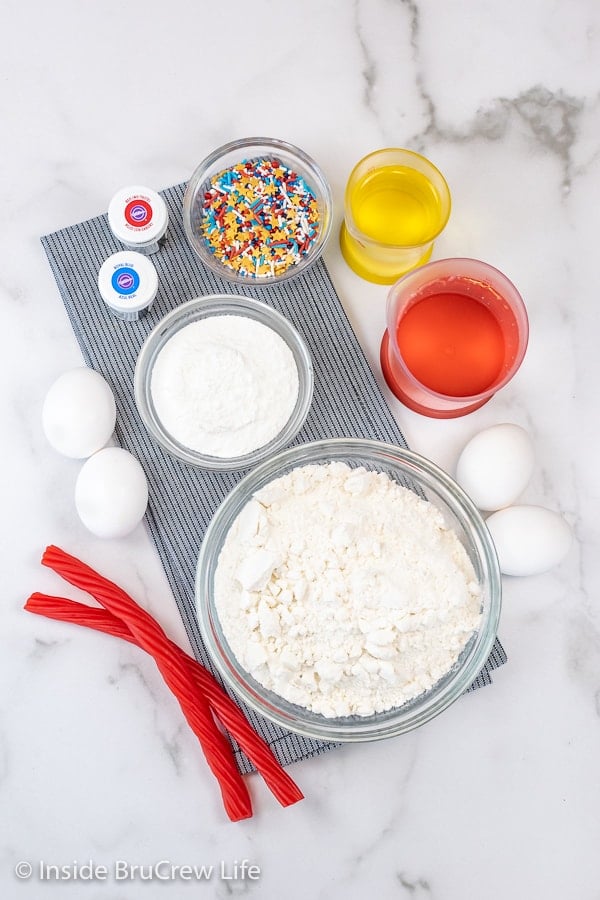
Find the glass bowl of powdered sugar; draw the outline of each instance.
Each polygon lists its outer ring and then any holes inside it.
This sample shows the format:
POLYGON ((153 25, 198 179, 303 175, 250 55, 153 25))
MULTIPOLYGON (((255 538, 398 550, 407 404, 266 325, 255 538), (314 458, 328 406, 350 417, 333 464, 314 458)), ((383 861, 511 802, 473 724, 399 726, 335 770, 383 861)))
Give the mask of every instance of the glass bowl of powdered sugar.
POLYGON ((190 300, 167 314, 148 336, 138 356, 135 373, 135 399, 140 416, 152 438, 172 455, 193 466, 212 470, 233 471, 251 467, 289 444, 303 425, 311 404, 313 388, 313 372, 310 354, 301 335, 287 319, 265 303, 238 295, 211 295, 190 300))
POLYGON ((317 739, 340 741, 365 741, 394 736, 422 725, 446 709, 470 687, 488 658, 496 635, 501 605, 501 578, 494 546, 480 513, 455 481, 432 462, 408 450, 371 440, 338 438, 295 446, 262 463, 240 481, 217 510, 201 545, 196 578, 197 612, 203 640, 226 684, 250 707, 283 728, 317 739))

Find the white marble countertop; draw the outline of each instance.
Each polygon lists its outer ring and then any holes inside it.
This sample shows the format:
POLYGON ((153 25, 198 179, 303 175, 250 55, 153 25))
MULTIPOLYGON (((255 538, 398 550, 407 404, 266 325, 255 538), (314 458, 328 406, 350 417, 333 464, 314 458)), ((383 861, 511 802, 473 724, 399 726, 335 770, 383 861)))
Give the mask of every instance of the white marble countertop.
MULTIPOLYGON (((361 900, 366 896, 420 900, 597 898, 600 884, 600 637, 598 543, 598 286, 596 253, 600 202, 600 13, 593 0, 492 4, 434 0, 309 0, 294 7, 273 2, 196 4, 184 0, 83 4, 72 0, 27 4, 6 0, 1 9, 0 89, 3 163, 0 173, 3 452, 0 695, 0 893, 3 898, 136 898, 246 895, 263 898, 361 900), (56 591, 56 578, 38 565, 42 549, 53 541, 86 560, 134 593, 185 647, 185 634, 162 570, 143 525, 124 541, 100 541, 86 532, 74 513, 73 487, 80 463, 60 457, 47 445, 40 427, 41 400, 55 376, 82 361, 38 236, 103 212, 115 189, 137 181, 159 189, 187 179, 200 159, 225 140, 262 132, 297 143, 318 160, 332 183, 338 225, 345 179, 357 159, 374 148, 396 145, 423 151, 444 171, 453 192, 453 216, 433 256, 475 256, 498 266, 517 284, 527 304, 532 332, 524 365, 509 386, 475 414, 445 421, 423 418, 389 400, 410 445, 451 471, 463 442, 482 427, 507 420, 526 426, 536 443, 536 471, 523 499, 561 511, 578 537, 566 561, 543 576, 506 580, 500 633, 510 661, 494 675, 494 685, 467 696, 418 732, 376 744, 350 745, 292 767, 306 800, 281 810, 258 778, 250 777, 256 815, 242 824, 229 824, 195 741, 150 660, 129 644, 23 613, 22 603, 33 590, 56 591), (40 879, 39 864, 71 867, 91 862, 108 868, 108 878, 68 885, 40 879), (158 861, 215 868, 202 885, 176 877, 142 877, 158 861), (259 867, 258 879, 234 878, 236 859, 259 867), (32 863, 32 877, 19 880, 13 871, 20 861, 32 863), (144 867, 118 879, 117 862, 144 867)), ((334 236, 324 254, 334 282, 379 381, 378 351, 387 289, 361 281, 345 266, 334 236)))

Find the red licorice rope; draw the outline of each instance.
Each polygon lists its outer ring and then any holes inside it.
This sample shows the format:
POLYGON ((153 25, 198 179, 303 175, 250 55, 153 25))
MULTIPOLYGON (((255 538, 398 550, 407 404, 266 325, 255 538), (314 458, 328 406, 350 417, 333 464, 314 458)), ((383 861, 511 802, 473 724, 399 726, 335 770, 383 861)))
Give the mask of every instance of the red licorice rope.
POLYGON ((27 602, 26 609, 50 617, 73 622, 113 634, 136 644, 153 656, 165 680, 179 701, 185 716, 200 740, 209 764, 219 780, 228 814, 235 820, 252 815, 249 796, 233 759, 231 748, 209 714, 198 721, 195 705, 199 702, 202 710, 208 705, 251 760, 281 804, 287 806, 303 798, 302 793, 276 759, 267 744, 251 727, 240 710, 209 672, 169 639, 157 622, 117 585, 100 575, 84 563, 57 547, 49 546, 41 561, 75 586, 89 592, 105 609, 101 610, 60 598, 35 593, 27 602), (227 762, 211 754, 216 740, 218 750, 226 754, 227 762), (207 743, 205 727, 212 725, 213 734, 207 743), (243 793, 235 793, 241 783, 243 793), (233 780, 231 763, 235 773, 233 780))
MULTIPOLYGON (((288 806, 304 798, 300 790, 276 759, 268 745, 251 727, 241 711, 207 670, 170 640, 171 649, 188 662, 192 678, 198 689, 204 693, 214 713, 235 739, 259 772, 274 795, 283 806, 288 806)), ((55 619, 81 625, 119 637, 139 646, 127 625, 107 610, 94 608, 68 599, 35 593, 26 601, 25 610, 55 619)))
POLYGON ((96 598, 105 608, 117 615, 128 628, 138 644, 152 654, 165 681, 178 700, 184 716, 199 740, 208 764, 219 782, 225 810, 232 822, 251 817, 252 807, 247 787, 236 765, 231 746, 214 721, 206 697, 193 686, 187 664, 171 651, 166 634, 154 619, 120 588, 96 573, 85 564, 56 547, 49 546, 42 557, 42 563, 55 571, 71 584, 86 591, 96 598))

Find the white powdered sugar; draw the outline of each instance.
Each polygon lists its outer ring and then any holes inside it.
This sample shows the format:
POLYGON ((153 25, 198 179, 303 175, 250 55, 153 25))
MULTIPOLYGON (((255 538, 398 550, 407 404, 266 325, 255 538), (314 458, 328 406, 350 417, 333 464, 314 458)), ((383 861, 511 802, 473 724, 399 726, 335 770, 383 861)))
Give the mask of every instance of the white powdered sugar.
POLYGON ((174 334, 158 354, 152 373, 151 392, 156 412, 164 427, 179 443, 199 453, 222 458, 242 456, 263 446, 276 437, 289 420, 297 401, 299 389, 298 369, 292 352, 284 340, 271 328, 247 316, 233 315, 216 315, 190 323, 174 334))
POLYGON ((300 467, 275 480, 254 495, 233 524, 222 549, 215 575, 215 603, 225 636, 238 661, 258 682, 290 701, 325 716, 371 715, 400 705, 427 690, 452 668, 481 619, 481 594, 473 567, 455 532, 447 528, 437 507, 383 474, 334 462, 300 467))

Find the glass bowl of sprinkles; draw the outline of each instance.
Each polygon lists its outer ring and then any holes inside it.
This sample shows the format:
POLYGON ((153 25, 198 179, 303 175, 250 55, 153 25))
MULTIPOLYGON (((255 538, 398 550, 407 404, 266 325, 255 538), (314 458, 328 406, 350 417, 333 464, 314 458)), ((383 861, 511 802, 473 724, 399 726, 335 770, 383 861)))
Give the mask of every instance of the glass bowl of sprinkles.
POLYGON ((494 546, 483 519, 468 496, 448 474, 423 456, 399 447, 370 439, 340 438, 311 442, 284 450, 246 474, 217 509, 205 534, 198 558, 195 591, 197 616, 204 644, 227 686, 253 710, 285 729, 316 739, 353 742, 385 739, 418 728, 449 708, 476 681, 493 648, 501 610, 501 576, 494 546))
POLYGON ((195 298, 177 307, 165 316, 148 335, 138 355, 134 378, 135 402, 142 421, 152 439, 171 455, 196 468, 228 472, 249 468, 291 443, 305 422, 312 400, 314 378, 311 356, 304 339, 289 320, 267 304, 245 296, 219 294, 195 298))
POLYGON ((303 150, 283 141, 261 137, 253 137, 231 142, 215 150, 197 167, 186 188, 183 206, 183 221, 188 242, 204 264, 216 274, 236 284, 268 285, 294 277, 312 265, 321 254, 331 231, 332 219, 332 200, 330 187, 321 169, 303 150))

